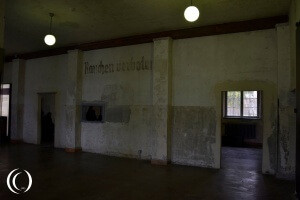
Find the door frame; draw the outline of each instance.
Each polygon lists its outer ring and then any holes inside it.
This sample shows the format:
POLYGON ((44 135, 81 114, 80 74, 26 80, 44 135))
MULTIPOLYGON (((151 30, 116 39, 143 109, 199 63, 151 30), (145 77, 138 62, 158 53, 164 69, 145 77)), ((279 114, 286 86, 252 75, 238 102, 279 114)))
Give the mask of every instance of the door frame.
MULTIPOLYGON (((37 95, 38 100, 37 119, 37 144, 40 145, 41 143, 41 104, 41 95, 46 94, 50 94, 54 95, 54 111, 55 109, 54 117, 56 120, 57 114, 56 110, 57 110, 56 100, 57 96, 57 92, 38 92, 37 95)), ((56 122, 54 125, 54 144, 55 146, 56 130, 56 122)))
POLYGON ((1 85, 6 84, 10 86, 9 91, 9 107, 8 114, 9 116, 7 120, 8 120, 8 133, 5 138, 6 141, 4 142, 10 142, 11 134, 11 114, 12 104, 11 106, 12 102, 12 83, 7 83, 3 82, 5 83, 1 83, 1 85))

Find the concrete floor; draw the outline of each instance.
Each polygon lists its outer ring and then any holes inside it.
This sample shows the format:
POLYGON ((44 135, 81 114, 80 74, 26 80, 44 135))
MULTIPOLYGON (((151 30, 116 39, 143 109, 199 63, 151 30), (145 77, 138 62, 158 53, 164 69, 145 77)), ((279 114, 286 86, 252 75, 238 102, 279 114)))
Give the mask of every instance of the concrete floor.
MULTIPOLYGON (((245 168, 233 167, 225 167, 219 170, 175 165, 161 166, 153 166, 147 161, 141 161, 129 159, 103 156, 98 154, 86 153, 67 153, 60 149, 54 149, 32 145, 20 144, 0 147, 0 200, 15 199, 81 199, 96 200, 107 199, 111 200, 144 199, 184 200, 209 199, 235 200, 236 199, 294 199, 293 195, 294 191, 294 182, 280 180, 276 179, 272 176, 263 175, 256 170, 250 170, 245 168), (27 169, 31 174, 33 178, 33 184, 31 189, 26 194, 16 195, 9 191, 6 185, 6 178, 9 172, 16 168, 27 169)), ((231 166, 227 164, 224 165, 225 158, 222 162, 224 166, 231 166)))
POLYGON ((221 168, 224 169, 242 170, 249 171, 255 171, 261 173, 262 169, 262 149, 256 148, 248 148, 228 147, 222 147, 221 168))

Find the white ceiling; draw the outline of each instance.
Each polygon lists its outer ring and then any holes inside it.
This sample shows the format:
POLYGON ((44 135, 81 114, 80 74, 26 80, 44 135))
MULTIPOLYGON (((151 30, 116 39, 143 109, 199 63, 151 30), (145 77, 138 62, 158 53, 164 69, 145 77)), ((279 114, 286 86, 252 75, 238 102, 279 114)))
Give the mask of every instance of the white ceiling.
POLYGON ((50 19, 49 12, 53 12, 55 15, 53 19, 53 32, 57 38, 57 42, 54 48, 75 44, 97 41, 141 34, 192 27, 253 19, 288 14, 290 0, 193 0, 193 4, 199 8, 201 13, 200 19, 194 23, 186 22, 183 16, 184 9, 189 5, 190 0, 6 0, 5 50, 7 55, 42 50, 50 48, 45 45, 43 41, 43 36, 48 33, 50 19))

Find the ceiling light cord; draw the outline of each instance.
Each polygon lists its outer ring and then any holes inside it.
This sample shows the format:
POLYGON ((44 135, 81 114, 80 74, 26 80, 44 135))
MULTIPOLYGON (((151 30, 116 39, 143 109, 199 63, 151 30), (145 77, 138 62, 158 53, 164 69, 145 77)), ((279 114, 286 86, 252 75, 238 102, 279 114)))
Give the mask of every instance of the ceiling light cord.
POLYGON ((51 16, 50 25, 50 34, 52 34, 52 18, 51 16))
POLYGON ((53 13, 49 13, 50 19, 51 17, 50 22, 50 32, 48 33, 52 34, 52 19, 54 15, 53 13))

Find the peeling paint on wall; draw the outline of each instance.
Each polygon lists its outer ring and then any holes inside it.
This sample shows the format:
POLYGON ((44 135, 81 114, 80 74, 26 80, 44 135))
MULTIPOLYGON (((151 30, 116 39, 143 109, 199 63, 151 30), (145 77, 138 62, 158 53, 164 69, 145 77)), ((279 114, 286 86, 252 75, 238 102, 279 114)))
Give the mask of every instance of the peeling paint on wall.
POLYGON ((278 166, 277 177, 283 178, 294 179, 295 167, 295 159, 294 161, 295 153, 295 127, 296 124, 295 119, 295 115, 293 112, 293 107, 280 105, 279 114, 280 112, 279 119, 280 120, 279 127, 279 145, 278 160, 279 158, 278 166))
POLYGON ((106 155, 126 157, 133 158, 139 158, 143 159, 150 160, 153 154, 156 144, 155 137, 153 136, 152 127, 153 116, 152 114, 153 106, 129 106, 131 114, 130 115, 130 121, 127 123, 113 123, 109 122, 101 123, 82 123, 82 133, 81 137, 82 147, 83 151, 99 153, 106 155))
POLYGON ((113 85, 105 85, 101 97, 101 101, 105 102, 109 105, 116 105, 116 104, 120 105, 129 104, 133 102, 134 95, 132 89, 125 85, 111 84, 113 85))
POLYGON ((269 158, 270 166, 271 170, 272 170, 276 171, 277 161, 277 140, 276 133, 274 133, 267 139, 269 154, 269 158))
POLYGON ((213 144, 216 143, 216 113, 214 107, 179 106, 181 107, 177 106, 173 108, 173 120, 172 143, 172 154, 171 156, 172 162, 179 164, 192 165, 206 167, 214 167, 214 155, 213 144))

